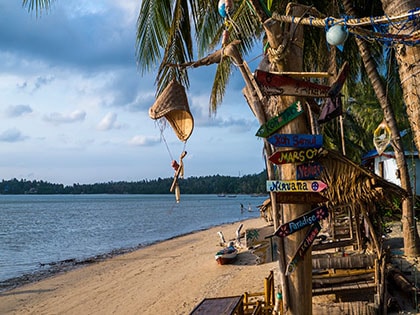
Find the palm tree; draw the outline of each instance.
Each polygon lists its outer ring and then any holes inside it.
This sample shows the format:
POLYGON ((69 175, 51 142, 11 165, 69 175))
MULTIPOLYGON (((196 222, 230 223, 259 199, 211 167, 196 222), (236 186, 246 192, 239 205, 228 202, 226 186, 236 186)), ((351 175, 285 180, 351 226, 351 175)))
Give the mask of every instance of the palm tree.
MULTIPOLYGON (((414 213, 414 202, 407 163, 405 157, 405 153, 402 141, 399 132, 394 112, 389 100, 386 89, 382 83, 376 64, 372 57, 369 46, 363 39, 355 38, 367 73, 377 97, 383 111, 385 120, 391 131, 393 140, 392 145, 394 149, 397 166, 400 173, 401 186, 408 193, 408 197, 404 198, 402 202, 402 219, 404 238, 404 250, 406 255, 411 256, 417 256, 420 251, 420 240, 418 235, 414 213)), ((350 0, 342 0, 347 13, 352 16, 357 16, 350 0)))

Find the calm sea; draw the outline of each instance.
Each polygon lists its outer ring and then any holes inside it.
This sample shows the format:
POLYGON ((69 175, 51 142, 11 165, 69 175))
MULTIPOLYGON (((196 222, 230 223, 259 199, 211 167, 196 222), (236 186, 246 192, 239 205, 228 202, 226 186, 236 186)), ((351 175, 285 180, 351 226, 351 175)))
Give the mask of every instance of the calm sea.
MULTIPOLYGON (((221 197, 214 195, 181 195, 181 202, 177 204, 173 195, 28 195, 10 196, 0 195, 0 283, 8 279, 39 272, 61 261, 72 260, 77 261, 123 249, 134 248, 224 223, 229 223, 260 216, 258 207, 266 198, 243 195, 221 197), (241 212, 241 203, 244 207, 241 212)), ((235 236, 225 235, 226 239, 235 236)), ((215 240, 220 239, 215 234, 215 240)))

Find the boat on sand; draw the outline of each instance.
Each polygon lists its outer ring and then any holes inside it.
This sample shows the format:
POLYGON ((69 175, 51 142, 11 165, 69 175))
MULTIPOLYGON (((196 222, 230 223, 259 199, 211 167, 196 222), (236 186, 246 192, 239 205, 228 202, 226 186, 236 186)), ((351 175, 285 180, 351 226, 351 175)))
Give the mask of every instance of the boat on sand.
POLYGON ((235 247, 233 242, 230 242, 228 246, 222 249, 216 253, 215 258, 218 264, 222 265, 231 263, 235 261, 237 257, 238 253, 238 251, 235 247))

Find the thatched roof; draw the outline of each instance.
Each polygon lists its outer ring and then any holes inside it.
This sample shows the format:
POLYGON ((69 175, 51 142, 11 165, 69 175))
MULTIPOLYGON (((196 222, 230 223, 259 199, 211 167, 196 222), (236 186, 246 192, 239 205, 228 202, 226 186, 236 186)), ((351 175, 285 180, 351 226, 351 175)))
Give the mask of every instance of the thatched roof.
POLYGON ((323 167, 323 171, 320 179, 328 185, 328 188, 321 193, 330 200, 326 203, 330 206, 334 206, 351 203, 368 204, 375 202, 383 203, 391 202, 394 197, 403 197, 407 195, 406 191, 399 186, 392 183, 384 179, 350 160, 338 152, 333 150, 323 149, 319 162, 323 167))

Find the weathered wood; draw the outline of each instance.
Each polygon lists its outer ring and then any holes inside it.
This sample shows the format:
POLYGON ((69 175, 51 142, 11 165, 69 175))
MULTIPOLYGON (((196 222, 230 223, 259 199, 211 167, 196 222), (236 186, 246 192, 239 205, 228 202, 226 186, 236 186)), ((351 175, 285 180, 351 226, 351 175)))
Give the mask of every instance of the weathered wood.
POLYGON ((313 269, 345 269, 368 268, 373 268, 375 265, 375 259, 376 255, 371 255, 357 254, 356 255, 333 257, 323 257, 315 256, 315 254, 312 258, 312 263, 313 269))
POLYGON ((323 169, 322 165, 316 162, 311 162, 313 163, 305 163, 297 165, 296 172, 296 180, 312 179, 319 178, 319 176, 321 176, 323 169))
POLYGON ((361 270, 353 271, 353 275, 351 270, 347 270, 348 274, 345 273, 320 275, 312 275, 312 282, 314 289, 315 287, 336 286, 342 284, 355 282, 368 281, 372 281, 375 274, 373 269, 367 270, 361 270))
POLYGON ((335 286, 319 288, 313 288, 312 290, 312 294, 315 295, 335 294, 340 293, 350 293, 355 291, 366 290, 375 290, 376 286, 374 282, 374 281, 362 281, 360 282, 343 284, 339 286, 335 286))
POLYGON ((313 305, 313 315, 341 315, 345 314, 360 315, 375 315, 380 314, 373 304, 366 301, 356 301, 354 302, 328 303, 317 303, 313 305))
MULTIPOLYGON (((348 239, 344 240, 336 241, 325 243, 320 243, 314 244, 312 250, 315 251, 324 250, 334 248, 346 247, 347 246, 353 245, 354 241, 353 239, 348 239)), ((331 212, 331 215, 333 215, 333 212, 331 212)))

